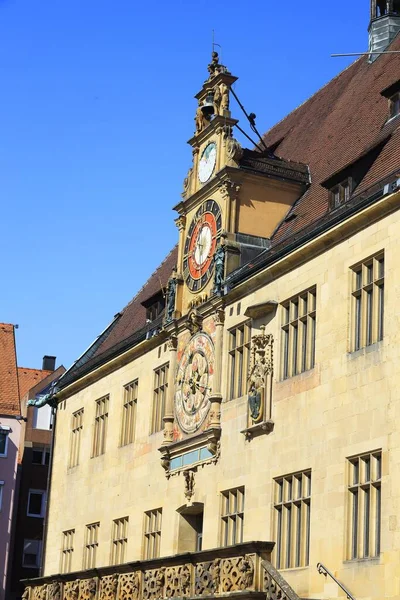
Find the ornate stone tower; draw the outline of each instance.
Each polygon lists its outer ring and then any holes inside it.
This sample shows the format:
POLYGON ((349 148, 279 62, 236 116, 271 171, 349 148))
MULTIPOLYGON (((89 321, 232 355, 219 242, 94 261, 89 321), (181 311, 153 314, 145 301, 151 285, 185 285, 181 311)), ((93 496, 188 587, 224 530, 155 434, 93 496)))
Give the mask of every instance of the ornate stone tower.
MULTIPOLYGON (((373 52, 383 52, 389 45, 400 30, 400 0, 371 0, 371 19, 369 27, 369 50, 373 52)), ((369 61, 372 62, 378 58, 379 54, 372 54, 369 61)))

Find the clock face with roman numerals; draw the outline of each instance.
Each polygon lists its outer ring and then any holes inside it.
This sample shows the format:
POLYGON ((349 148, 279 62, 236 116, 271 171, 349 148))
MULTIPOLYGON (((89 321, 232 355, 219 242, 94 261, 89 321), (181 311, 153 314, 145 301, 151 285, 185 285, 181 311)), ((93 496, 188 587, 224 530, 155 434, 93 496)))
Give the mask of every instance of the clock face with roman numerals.
POLYGON ((221 210, 217 202, 213 200, 208 200, 200 206, 193 219, 189 227, 184 249, 183 268, 183 273, 186 284, 192 293, 200 291, 208 282, 212 274, 213 266, 213 256, 218 243, 221 232, 222 221, 221 210))

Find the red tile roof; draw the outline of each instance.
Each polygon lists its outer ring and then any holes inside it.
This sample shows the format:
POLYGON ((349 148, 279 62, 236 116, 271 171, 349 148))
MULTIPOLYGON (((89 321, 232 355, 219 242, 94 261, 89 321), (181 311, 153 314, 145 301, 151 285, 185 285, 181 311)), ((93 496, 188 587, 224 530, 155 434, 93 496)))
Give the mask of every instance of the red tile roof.
MULTIPOLYGON (((387 87, 400 79, 400 54, 381 55, 372 65, 363 56, 270 130, 264 137, 268 147, 277 144, 275 152, 278 157, 308 164, 311 172, 312 184, 293 209, 297 216, 288 222, 283 221, 275 233, 274 244, 287 239, 323 216, 328 210, 328 190, 322 187, 321 183, 350 164, 389 135, 387 143, 371 168, 354 192, 359 193, 400 167, 400 119, 398 118, 387 124, 388 114, 388 100, 380 94, 387 87)), ((391 44, 390 50, 400 50, 400 35, 391 44)))
POLYGON ((28 391, 53 372, 52 371, 18 367, 18 371, 19 387, 20 398, 22 399, 28 391))
POLYGON ((15 343, 14 330, 14 326, 11 324, 0 323, 0 414, 12 415, 16 415, 20 414, 19 392, 15 343))

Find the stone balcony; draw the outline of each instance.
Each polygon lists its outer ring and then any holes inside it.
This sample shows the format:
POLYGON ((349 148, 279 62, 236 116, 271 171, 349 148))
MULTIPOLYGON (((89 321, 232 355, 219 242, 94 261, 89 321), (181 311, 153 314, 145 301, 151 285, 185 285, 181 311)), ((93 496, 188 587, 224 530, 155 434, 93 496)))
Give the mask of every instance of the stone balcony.
POLYGON ((229 597, 229 598, 297 600, 297 596, 271 564, 270 557, 274 544, 270 542, 249 542, 232 546, 141 561, 71 573, 55 575, 23 581, 25 588, 23 600, 140 600, 195 599, 203 597, 229 597))

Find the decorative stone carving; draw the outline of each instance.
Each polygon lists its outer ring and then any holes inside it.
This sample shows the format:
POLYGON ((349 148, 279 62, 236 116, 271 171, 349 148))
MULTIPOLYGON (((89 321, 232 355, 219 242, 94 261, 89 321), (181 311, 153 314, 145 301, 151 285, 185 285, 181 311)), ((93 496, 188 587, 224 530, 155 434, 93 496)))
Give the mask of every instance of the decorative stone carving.
POLYGON ((182 215, 180 217, 175 220, 175 223, 178 228, 179 232, 183 231, 186 225, 186 217, 182 215))
POLYGON ((182 196, 185 197, 189 194, 191 186, 191 182, 193 173, 193 169, 191 167, 188 171, 187 175, 184 180, 183 185, 183 189, 182 196))
POLYGON ((193 335, 201 330, 203 318, 195 308, 188 313, 186 321, 185 326, 190 332, 193 335))
POLYGON ((288 583, 268 560, 261 563, 264 571, 263 584, 263 589, 266 595, 266 600, 300 600, 299 596, 294 591, 288 583))
POLYGON ((221 578, 221 592, 230 592, 252 588, 254 577, 254 563, 250 556, 236 558, 226 559, 222 561, 221 578))
POLYGON ((240 566, 240 570, 242 574, 241 587, 242 590, 249 589, 253 586, 254 576, 254 563, 251 557, 246 554, 240 566))
POLYGON ((119 577, 119 589, 118 600, 138 600, 139 596, 140 586, 139 575, 137 571, 133 573, 125 574, 121 574, 119 577))
POLYGON ((156 600, 164 597, 165 573, 165 568, 161 568, 156 570, 149 570, 145 571, 144 575, 143 584, 143 600, 156 600))
POLYGON ((64 586, 64 600, 78 600, 79 596, 79 587, 80 581, 78 578, 78 580, 66 582, 64 586))
POLYGON ((221 563, 220 559, 215 559, 213 562, 212 567, 212 571, 213 589, 214 593, 219 593, 220 589, 221 575, 221 563))
POLYGON ((54 582, 48 585, 48 593, 47 600, 62 600, 62 586, 60 582, 54 582))
POLYGON ((217 52, 213 50, 212 55, 211 62, 208 66, 207 68, 209 73, 209 80, 213 79, 216 76, 221 73, 228 73, 228 72, 227 68, 223 65, 219 63, 219 56, 217 52))
POLYGON ((216 295, 222 295, 223 291, 223 285, 225 277, 225 255, 226 251, 225 244, 225 238, 221 236, 220 244, 216 250, 214 256, 214 282, 213 293, 216 295))
POLYGON ((169 598, 186 596, 190 596, 191 580, 191 573, 189 568, 186 564, 182 566, 170 567, 166 569, 165 576, 165 596, 169 598))
POLYGON ((31 590, 31 586, 30 588, 29 586, 25 588, 23 593, 22 596, 22 600, 30 600, 31 590))
POLYGON ((204 114, 201 107, 202 105, 200 101, 196 111, 195 120, 196 134, 198 134, 202 132, 209 123, 204 114))
POLYGON ((115 574, 107 576, 102 577, 100 581, 100 589, 99 600, 116 600, 118 587, 118 574, 115 574))
POLYGON ((195 482, 194 471, 188 470, 187 470, 183 472, 183 474, 185 483, 185 487, 184 494, 187 500, 190 502, 192 497, 193 497, 194 493, 195 482))
POLYGON ((79 588, 79 600, 92 600, 96 597, 97 589, 97 581, 94 577, 89 579, 81 580, 79 588))
POLYGON ((243 149, 239 142, 233 137, 229 137, 227 140, 227 155, 228 159, 234 163, 238 164, 241 159, 243 155, 243 149))
POLYGON ((205 562, 196 564, 195 569, 195 585, 194 596, 209 596, 214 593, 213 580, 213 575, 212 570, 213 562, 205 562))
POLYGON ((46 600, 47 592, 47 585, 43 585, 41 586, 33 587, 32 600, 46 600))
POLYGON ((223 198, 227 200, 228 199, 233 200, 237 199, 238 194, 241 188, 241 185, 234 182, 230 180, 226 180, 220 184, 219 187, 220 192, 223 198))
POLYGON ((270 394, 273 371, 273 338, 272 334, 265 334, 265 326, 261 326, 261 333, 252 337, 251 344, 251 352, 249 373, 248 380, 248 387, 249 419, 252 424, 256 424, 265 418, 264 413, 266 409, 265 403, 267 394, 270 394), (268 386, 267 379, 270 375, 270 380, 268 386))

